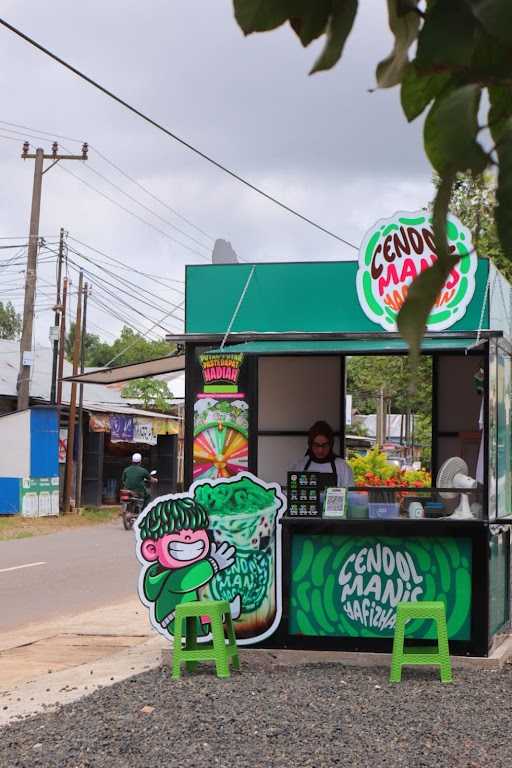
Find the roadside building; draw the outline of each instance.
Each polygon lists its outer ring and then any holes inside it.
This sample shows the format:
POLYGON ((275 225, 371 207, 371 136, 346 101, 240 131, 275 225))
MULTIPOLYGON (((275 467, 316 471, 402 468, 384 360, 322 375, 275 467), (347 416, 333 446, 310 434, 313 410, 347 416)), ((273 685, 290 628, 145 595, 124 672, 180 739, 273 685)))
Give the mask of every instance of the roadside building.
MULTIPOLYGON (((78 425, 76 445, 83 439, 82 486, 82 504, 99 505, 103 503, 117 503, 121 473, 135 451, 142 453, 144 466, 158 471, 160 493, 176 492, 180 482, 180 462, 183 419, 183 382, 178 379, 171 388, 177 396, 171 399, 171 413, 162 413, 141 408, 139 403, 123 399, 121 395, 122 385, 84 384, 82 426, 78 425)), ((0 340, 0 439, 4 445, 19 441, 17 436, 23 433, 18 424, 26 418, 16 411, 17 403, 16 385, 19 366, 19 342, 0 340)), ((57 424, 57 417, 52 415, 50 400, 52 361, 52 350, 48 347, 36 346, 33 355, 30 389, 30 409, 40 413, 31 422, 40 424, 44 410, 48 423, 57 424)), ((58 438, 58 465, 61 487, 64 474, 71 384, 64 381, 58 438)), ((7 455, 0 455, 0 478, 13 477, 12 461, 7 465, 7 455)), ((15 445, 15 449, 21 456, 19 476, 23 478, 28 466, 24 447, 15 445)), ((64 361, 64 377, 72 374, 72 365, 64 361)), ((34 442, 34 451, 48 450, 42 447, 36 448, 34 442)))

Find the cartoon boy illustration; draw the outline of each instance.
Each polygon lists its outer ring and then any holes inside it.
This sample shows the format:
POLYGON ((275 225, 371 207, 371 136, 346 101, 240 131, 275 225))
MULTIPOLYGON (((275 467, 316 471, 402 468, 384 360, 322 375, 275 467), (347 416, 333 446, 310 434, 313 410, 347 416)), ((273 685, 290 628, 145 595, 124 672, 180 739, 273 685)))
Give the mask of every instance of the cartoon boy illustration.
MULTIPOLYGON (((203 507, 190 497, 161 497, 152 505, 138 522, 140 533, 140 555, 149 564, 143 575, 142 590, 146 602, 153 604, 155 627, 163 634, 173 634, 174 628, 175 609, 178 604, 199 599, 198 589, 205 585, 219 572, 228 568, 235 562, 236 554, 235 547, 225 542, 210 542, 207 532, 209 521, 207 513, 203 507)), ((231 606, 231 613, 236 618, 240 611, 240 597, 231 606)))

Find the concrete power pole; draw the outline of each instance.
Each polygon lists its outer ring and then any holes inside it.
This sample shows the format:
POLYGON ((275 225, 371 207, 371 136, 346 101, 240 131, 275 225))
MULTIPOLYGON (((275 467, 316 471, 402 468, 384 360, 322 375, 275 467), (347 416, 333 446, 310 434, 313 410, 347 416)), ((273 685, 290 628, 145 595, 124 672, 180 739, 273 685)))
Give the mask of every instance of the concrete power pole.
POLYGON ((29 142, 24 142, 21 158, 35 160, 29 239, 28 247, 22 332, 20 347, 20 367, 18 379, 18 410, 23 410, 29 407, 30 387, 30 377, 32 361, 30 355, 32 344, 35 296, 37 276, 37 256, 42 184, 42 176, 58 162, 64 159, 75 160, 87 160, 88 145, 84 142, 81 155, 58 155, 58 142, 53 142, 51 154, 45 154, 44 149, 39 147, 33 155, 29 153, 29 142), (53 161, 44 171, 43 167, 45 158, 53 161))
POLYGON ((29 237, 26 274, 22 333, 20 345, 20 367, 18 379, 18 401, 17 406, 18 410, 26 410, 29 405, 30 379, 32 361, 29 359, 32 347, 32 341, 36 279, 38 239, 44 154, 44 149, 38 148, 34 156, 35 161, 29 237))
MULTIPOLYGON (((74 473, 73 468, 75 428, 76 418, 76 395, 77 385, 74 380, 71 387, 71 391, 68 420, 68 434, 66 460, 65 482, 63 504, 63 513, 67 515, 70 511, 70 504, 74 473)), ((73 376, 76 376, 78 372, 81 342, 82 312, 83 280, 83 272, 80 270, 79 280, 74 338, 73 361, 73 376)))
MULTIPOLYGON (((83 473, 83 452, 84 446, 83 423, 83 389, 84 385, 80 382, 79 387, 79 403, 78 412, 79 438, 77 456, 76 483, 76 505, 79 510, 81 507, 82 487, 83 473)), ((89 287, 87 282, 85 284, 83 294, 83 312, 81 334, 80 357, 80 373, 83 374, 85 365, 85 354, 87 334, 87 307, 89 287)))
POLYGON ((54 315, 54 327, 53 331, 57 337, 53 339, 53 354, 52 369, 51 392, 50 401, 53 406, 56 402, 58 363, 58 355, 60 335, 60 318, 63 308, 61 301, 61 290, 62 268, 64 252, 64 229, 60 228, 60 233, 58 259, 57 280, 57 288, 56 303, 54 315))

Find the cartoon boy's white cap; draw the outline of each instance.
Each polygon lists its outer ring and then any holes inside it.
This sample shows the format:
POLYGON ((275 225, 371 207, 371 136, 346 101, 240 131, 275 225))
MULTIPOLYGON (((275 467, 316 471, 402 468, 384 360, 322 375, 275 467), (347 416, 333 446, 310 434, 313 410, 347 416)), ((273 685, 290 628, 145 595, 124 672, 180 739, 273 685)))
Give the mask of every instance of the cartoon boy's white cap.
POLYGON ((132 456, 132 462, 135 463, 141 463, 142 459, 142 457, 140 453, 134 453, 132 456))

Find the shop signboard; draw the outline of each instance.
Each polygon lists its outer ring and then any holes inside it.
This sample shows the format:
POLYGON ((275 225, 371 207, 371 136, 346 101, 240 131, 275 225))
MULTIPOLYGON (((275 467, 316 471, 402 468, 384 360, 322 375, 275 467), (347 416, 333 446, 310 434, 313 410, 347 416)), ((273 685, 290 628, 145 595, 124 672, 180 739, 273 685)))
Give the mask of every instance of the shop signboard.
MULTIPOLYGON (((398 212, 386 219, 379 220, 367 233, 361 245, 356 283, 359 303, 367 317, 387 331, 397 331, 397 315, 406 298, 410 285, 419 274, 429 268, 437 260, 437 256, 432 227, 432 216, 423 210, 415 212, 398 212)), ((447 330, 463 317, 475 291, 475 277, 478 264, 477 255, 472 245, 470 232, 454 215, 448 214, 447 235, 450 252, 460 257, 460 261, 451 271, 436 301, 427 321, 428 332, 447 330)))
POLYGON ((59 513, 59 477, 33 478, 22 478, 21 489, 21 516, 30 517, 57 516, 59 513))
MULTIPOLYGON (((449 639, 469 641, 471 628, 472 574, 471 540, 467 538, 442 537, 408 538, 311 535, 296 534, 292 537, 290 597, 290 635, 383 638, 393 636, 397 603, 403 601, 430 601, 441 600, 446 604, 449 639)), ((432 621, 415 620, 407 624, 406 635, 413 638, 432 639, 436 636, 432 621)))
POLYGON ((230 477, 248 468, 249 407, 244 393, 239 391, 244 355, 239 353, 203 353, 198 355, 198 361, 201 371, 202 385, 195 398, 194 409, 193 479, 230 477))
MULTIPOLYGON (((174 632, 174 612, 177 604, 196 599, 226 600, 230 605, 239 644, 252 644, 263 640, 274 632, 281 619, 281 527, 278 520, 284 513, 286 502, 279 485, 265 483, 249 473, 240 473, 236 477, 204 481, 193 484, 187 493, 166 495, 153 500, 135 522, 137 556, 142 567, 139 582, 139 598, 149 610, 152 626, 169 640, 174 632)), ((205 621, 199 628, 199 636, 206 640, 210 628, 205 621)))
POLYGON ((204 353, 199 355, 199 360, 202 372, 204 384, 203 393, 237 393, 239 377, 244 355, 240 353, 230 353, 227 349, 226 353, 204 353))

